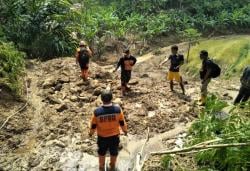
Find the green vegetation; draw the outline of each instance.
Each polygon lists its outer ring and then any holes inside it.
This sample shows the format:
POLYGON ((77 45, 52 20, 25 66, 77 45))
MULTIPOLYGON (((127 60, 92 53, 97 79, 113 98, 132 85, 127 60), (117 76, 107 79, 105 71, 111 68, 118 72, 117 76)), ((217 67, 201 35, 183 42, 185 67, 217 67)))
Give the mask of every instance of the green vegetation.
MULTIPOLYGON (((199 114, 199 118, 193 123, 190 129, 189 136, 186 146, 190 146, 205 142, 211 141, 210 145, 211 144, 221 144, 240 143, 249 142, 250 138, 250 118, 249 120, 250 112, 250 102, 245 104, 244 108, 236 107, 230 109, 228 113, 224 111, 226 106, 228 106, 226 103, 217 99, 213 94, 212 96, 208 98, 207 104, 204 110, 199 114)), ((201 150, 201 151, 195 154, 195 161, 197 166, 197 170, 233 170, 248 170, 250 167, 249 159, 250 157, 250 146, 245 147, 233 147, 227 148, 225 147, 221 148, 201 150)), ((167 156, 162 159, 162 166, 168 166, 170 158, 167 156)))
POLYGON ((209 56, 219 64, 223 69, 226 76, 232 76, 232 75, 241 73, 245 66, 250 63, 250 36, 243 35, 245 36, 235 36, 223 38, 213 39, 202 41, 191 48, 190 55, 190 61, 187 65, 185 69, 191 73, 196 73, 197 75, 197 71, 200 69, 201 63, 201 62, 199 58, 199 52, 204 49, 205 49, 209 52, 209 56))
POLYGON ((250 25, 250 5, 247 0, 236 1, 232 0, 223 1, 217 0, 209 0, 205 2, 198 0, 167 0, 145 1, 123 0, 119 1, 115 0, 88 0, 84 1, 76 0, 18 0, 2 0, 0 8, 0 26, 7 40, 14 42, 18 49, 26 52, 29 57, 49 57, 70 55, 75 48, 76 44, 76 40, 82 38, 88 41, 92 46, 101 47, 106 38, 124 39, 134 37, 135 39, 154 40, 161 36, 175 35, 178 37, 182 31, 193 29, 205 35, 212 33, 225 34, 225 29, 227 33, 236 32, 242 32, 249 31, 250 25))
POLYGON ((21 82, 19 79, 22 78, 19 76, 23 76, 24 66, 24 57, 25 57, 24 53, 17 51, 13 45, 13 44, 8 43, 4 43, 0 42, 0 86, 8 86, 11 90, 17 94, 20 92, 21 82))
MULTIPOLYGON (((143 42, 159 41, 164 36, 169 36, 176 37, 176 40, 188 40, 191 46, 198 39, 200 35, 206 36, 211 34, 216 35, 220 34, 243 33, 249 32, 250 24, 250 5, 248 0, 243 0, 239 1, 231 0, 222 1, 218 0, 209 0, 205 1, 195 0, 156 0, 152 1, 118 0, 52 0, 0 0, 0 40, 7 42, 13 42, 14 46, 20 51, 25 52, 29 58, 35 58, 46 59, 56 57, 68 56, 73 54, 80 38, 86 40, 90 45, 98 56, 102 55, 104 47, 106 41, 113 40, 132 42, 136 40, 143 40, 143 42)), ((242 49, 231 53, 220 53, 218 56, 226 55, 227 57, 236 56, 226 68, 228 75, 234 72, 240 71, 244 64, 249 61, 249 45, 243 42, 237 45, 238 49, 242 49)), ((190 66, 198 66, 196 60, 190 59, 190 66)), ((221 47, 225 52, 227 48, 222 41, 221 47)), ((190 56, 196 56, 194 50, 190 56)), ((244 42, 248 42, 246 38, 244 42)), ((225 61, 221 60, 221 63, 225 61)))

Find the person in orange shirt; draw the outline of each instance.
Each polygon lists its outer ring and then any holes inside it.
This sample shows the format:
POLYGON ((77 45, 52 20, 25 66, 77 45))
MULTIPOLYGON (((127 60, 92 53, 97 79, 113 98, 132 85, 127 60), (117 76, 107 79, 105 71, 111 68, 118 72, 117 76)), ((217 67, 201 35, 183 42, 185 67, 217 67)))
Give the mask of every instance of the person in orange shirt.
POLYGON ((77 48, 75 56, 76 56, 76 63, 79 63, 81 70, 81 77, 85 80, 89 79, 88 78, 88 74, 89 64, 90 57, 92 57, 92 52, 88 46, 87 46, 86 42, 82 41, 80 41, 79 46, 79 48, 77 48))
POLYGON ((90 129, 89 136, 92 136, 97 130, 97 137, 98 135, 97 142, 98 147, 99 163, 99 169, 100 171, 104 171, 105 167, 105 159, 106 153, 109 149, 110 155, 110 169, 115 171, 115 167, 118 154, 118 149, 120 141, 119 137, 120 133, 120 126, 126 136, 127 134, 127 127, 122 110, 119 106, 112 103, 112 93, 110 90, 106 90, 102 92, 101 97, 103 104, 103 105, 99 107, 95 110, 91 120, 91 124, 90 129))
POLYGON ((120 66, 121 68, 121 85, 122 95, 126 95, 125 94, 129 89, 127 85, 131 78, 131 74, 133 66, 134 66, 137 61, 137 59, 133 56, 130 54, 130 50, 128 49, 127 48, 124 52, 124 56, 120 58, 120 59, 115 70, 113 71, 116 72, 120 66))

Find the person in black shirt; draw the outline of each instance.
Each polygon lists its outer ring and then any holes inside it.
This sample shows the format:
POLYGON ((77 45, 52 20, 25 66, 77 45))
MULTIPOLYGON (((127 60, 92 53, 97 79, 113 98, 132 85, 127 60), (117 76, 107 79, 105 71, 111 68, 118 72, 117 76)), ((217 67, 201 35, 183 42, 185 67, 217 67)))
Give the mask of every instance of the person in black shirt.
POLYGON ((182 77, 179 72, 180 70, 181 65, 185 64, 184 63, 184 56, 180 54, 178 54, 178 46, 175 45, 171 47, 171 50, 172 54, 162 62, 159 66, 161 66, 166 63, 166 62, 170 60, 170 67, 169 71, 167 75, 167 78, 170 82, 170 87, 171 91, 175 91, 173 89, 173 82, 174 80, 178 82, 179 82, 180 86, 182 90, 183 94, 185 94, 185 91, 183 82, 182 77))
POLYGON ((211 60, 209 60, 208 53, 206 50, 202 50, 200 53, 200 58, 202 61, 202 66, 200 72, 201 84, 201 92, 200 105, 205 105, 208 91, 207 89, 210 82, 212 78, 212 74, 213 64, 211 60))
POLYGON ((124 51, 124 56, 120 58, 120 59, 115 70, 114 71, 114 72, 118 70, 119 67, 121 67, 121 87, 122 95, 126 95, 125 94, 129 89, 127 85, 129 82, 131 78, 131 75, 132 69, 135 64, 137 60, 135 57, 130 54, 130 50, 128 49, 124 51))

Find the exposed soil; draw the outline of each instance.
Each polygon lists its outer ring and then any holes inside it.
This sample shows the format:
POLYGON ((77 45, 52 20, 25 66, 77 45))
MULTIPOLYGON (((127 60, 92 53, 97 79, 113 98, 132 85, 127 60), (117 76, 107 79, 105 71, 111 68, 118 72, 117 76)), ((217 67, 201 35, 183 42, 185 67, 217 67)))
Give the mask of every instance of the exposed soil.
MULTIPOLYGON (((29 61, 30 66, 27 70, 27 79, 30 84, 28 88, 28 98, 21 102, 11 100, 7 100, 1 97, 0 104, 0 126, 3 124, 7 117, 17 110, 27 102, 28 106, 23 110, 12 117, 0 131, 0 170, 10 170, 14 171, 25 170, 74 170, 81 167, 80 161, 82 156, 80 156, 78 161, 68 166, 66 159, 72 152, 76 151, 92 155, 96 155, 96 139, 88 137, 88 129, 89 121, 94 109, 101 104, 100 95, 101 91, 110 85, 114 94, 114 102, 122 106, 128 124, 130 136, 134 136, 138 139, 144 138, 148 127, 150 127, 150 137, 174 129, 175 125, 188 123, 195 119, 199 110, 194 101, 199 96, 199 81, 184 76, 187 95, 182 95, 178 85, 175 86, 176 92, 174 93, 169 91, 169 86, 166 80, 166 68, 160 69, 157 66, 164 57, 169 52, 169 48, 162 48, 160 54, 154 58, 150 58, 155 54, 146 54, 150 57, 139 57, 139 62, 135 68, 131 82, 131 91, 126 97, 121 97, 119 88, 120 84, 118 73, 110 73, 114 66, 110 65, 102 66, 92 62, 90 68, 91 72, 90 81, 84 82, 79 76, 79 69, 73 58, 65 58, 55 59, 45 62, 29 61)), ((228 100, 232 100, 232 95, 231 91, 237 90, 237 85, 233 85, 229 87, 226 83, 222 85, 217 80, 211 83, 211 91, 220 93, 221 97, 228 100)))

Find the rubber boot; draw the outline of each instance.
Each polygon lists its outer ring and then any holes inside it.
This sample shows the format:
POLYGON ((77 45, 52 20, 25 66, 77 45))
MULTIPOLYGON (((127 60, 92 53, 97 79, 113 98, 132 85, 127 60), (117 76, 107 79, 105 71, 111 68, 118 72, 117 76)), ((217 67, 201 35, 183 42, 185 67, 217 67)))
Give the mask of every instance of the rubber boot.
POLYGON ((200 101, 199 105, 202 106, 204 106, 206 103, 206 96, 201 95, 200 101))
POLYGON ((110 159, 110 171, 115 171, 115 167, 117 158, 117 156, 111 156, 110 159))
POLYGON ((105 156, 100 156, 99 154, 99 171, 105 171, 105 156))

